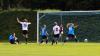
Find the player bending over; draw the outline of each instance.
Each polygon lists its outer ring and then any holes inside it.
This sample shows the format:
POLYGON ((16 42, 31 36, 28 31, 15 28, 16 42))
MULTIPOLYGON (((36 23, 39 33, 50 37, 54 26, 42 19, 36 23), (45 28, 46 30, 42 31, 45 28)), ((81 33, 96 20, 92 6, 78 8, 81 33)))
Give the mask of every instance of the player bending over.
POLYGON ((22 26, 22 29, 23 35, 25 38, 26 43, 27 45, 28 37, 28 25, 30 25, 32 23, 27 21, 29 20, 25 19, 22 21, 19 20, 19 18, 17 18, 18 24, 19 22, 22 26))
POLYGON ((41 27, 41 39, 40 43, 46 42, 46 45, 48 43, 48 39, 47 35, 48 35, 46 27, 46 25, 43 25, 42 29, 41 27))
POLYGON ((59 38, 60 32, 60 26, 58 26, 57 22, 54 22, 55 25, 53 27, 53 32, 54 36, 52 42, 52 46, 55 42, 57 44, 59 38))
MULTIPOLYGON (((74 39, 77 43, 77 39, 76 36, 74 32, 74 29, 78 26, 76 26, 72 23, 68 23, 66 27, 68 28, 68 31, 66 40, 69 40, 67 39, 71 40, 74 39)), ((64 42, 65 42, 65 41, 64 40, 64 42)))
POLYGON ((13 35, 12 34, 9 36, 9 40, 10 44, 15 44, 15 40, 13 35))
POLYGON ((18 39, 15 35, 15 33, 14 33, 10 35, 9 38, 9 42, 12 44, 16 44, 16 41, 19 45, 19 40, 18 39))

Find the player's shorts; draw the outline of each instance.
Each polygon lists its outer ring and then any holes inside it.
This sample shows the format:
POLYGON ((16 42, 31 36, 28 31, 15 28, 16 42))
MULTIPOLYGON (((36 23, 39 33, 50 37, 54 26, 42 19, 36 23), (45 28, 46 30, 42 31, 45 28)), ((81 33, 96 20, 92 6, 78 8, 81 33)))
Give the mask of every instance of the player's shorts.
POLYGON ((43 38, 41 39, 47 39, 47 36, 45 35, 40 36, 43 38))
POLYGON ((24 30, 22 31, 24 35, 28 34, 28 31, 26 30, 24 30))
POLYGON ((11 44, 15 44, 15 40, 11 39, 10 42, 11 44))
POLYGON ((54 38, 59 38, 59 34, 54 34, 54 38))
POLYGON ((72 34, 68 34, 67 37, 70 37, 68 38, 72 39, 76 36, 72 34))

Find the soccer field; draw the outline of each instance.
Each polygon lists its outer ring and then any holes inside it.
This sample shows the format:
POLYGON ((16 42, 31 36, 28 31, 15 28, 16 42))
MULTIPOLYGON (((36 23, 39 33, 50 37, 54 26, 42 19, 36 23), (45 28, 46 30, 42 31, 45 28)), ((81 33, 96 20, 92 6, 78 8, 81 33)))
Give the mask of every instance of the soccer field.
POLYGON ((100 56, 100 43, 68 43, 64 44, 60 43, 56 45, 53 45, 53 47, 50 43, 46 45, 47 44, 42 44, 40 45, 35 43, 31 43, 27 44, 27 45, 23 43, 23 44, 16 45, 12 45, 7 43, 0 43, 0 56, 100 56))

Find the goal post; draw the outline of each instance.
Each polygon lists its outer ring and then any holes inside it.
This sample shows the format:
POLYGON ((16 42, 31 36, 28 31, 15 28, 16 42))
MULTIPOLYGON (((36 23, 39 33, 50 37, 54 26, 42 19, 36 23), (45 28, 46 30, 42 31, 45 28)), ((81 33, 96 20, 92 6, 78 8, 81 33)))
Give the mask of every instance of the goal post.
MULTIPOLYGON (((47 27, 50 34, 50 31, 52 31, 53 22, 56 21, 60 24, 63 24, 64 26, 64 34, 66 35, 66 31, 68 30, 65 29, 66 27, 65 28, 66 23, 71 22, 75 22, 73 23, 77 22, 78 22, 78 23, 80 26, 79 30, 78 28, 78 33, 80 38, 78 38, 82 40, 81 41, 85 38, 91 37, 89 35, 93 34, 92 33, 92 32, 87 32, 87 34, 90 33, 89 34, 87 37, 86 34, 83 33, 86 32, 87 29, 88 31, 88 25, 90 24, 86 25, 86 28, 85 25, 87 23, 90 23, 91 27, 92 25, 91 24, 93 20, 96 22, 97 22, 96 19, 97 21, 99 17, 100 19, 99 15, 100 17, 100 11, 99 10, 95 10, 93 11, 37 11, 37 43, 39 43, 40 35, 40 28, 43 24, 47 24, 47 27), (89 22, 89 21, 91 17, 91 21, 89 22), (85 24, 82 26, 80 25, 85 24), (83 29, 84 27, 86 30, 83 29), (75 18, 76 15, 77 18, 75 18), (86 21, 88 22, 85 22, 86 21)), ((95 41, 97 40, 93 40, 92 36, 91 38, 90 38, 92 42, 92 40, 95 41)), ((96 34, 92 35, 95 36, 96 36, 96 34)), ((97 37, 99 38, 95 38, 98 39, 100 38, 100 37, 97 37)), ((99 30, 98 28, 97 32, 99 30)), ((93 24, 95 24, 94 22, 93 24)), ((92 27, 91 29, 93 29, 92 27)), ((95 29, 94 31, 96 31, 95 29)), ((99 26, 99 23, 98 24, 99 26)))

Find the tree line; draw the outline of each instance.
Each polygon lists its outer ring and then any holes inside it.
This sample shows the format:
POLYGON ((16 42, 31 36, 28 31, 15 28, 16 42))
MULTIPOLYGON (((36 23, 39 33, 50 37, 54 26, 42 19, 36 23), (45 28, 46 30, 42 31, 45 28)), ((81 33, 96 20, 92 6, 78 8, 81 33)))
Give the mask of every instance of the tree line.
POLYGON ((0 0, 0 7, 2 10, 6 10, 14 8, 20 8, 33 9, 31 10, 38 9, 53 9, 66 10, 93 10, 98 9, 95 7, 99 5, 96 5, 96 0, 0 0))

